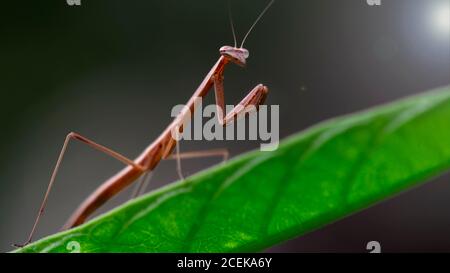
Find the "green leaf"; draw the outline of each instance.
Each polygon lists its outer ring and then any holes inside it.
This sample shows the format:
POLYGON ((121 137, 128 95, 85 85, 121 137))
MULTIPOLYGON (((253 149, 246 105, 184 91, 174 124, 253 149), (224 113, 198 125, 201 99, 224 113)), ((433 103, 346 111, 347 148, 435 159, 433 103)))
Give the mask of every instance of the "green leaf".
POLYGON ((311 231, 364 208, 424 181, 450 168, 450 87, 444 88, 351 115, 327 121, 283 141, 278 150, 271 152, 252 152, 193 176, 182 182, 174 183, 128 203, 81 226, 43 239, 16 251, 21 252, 68 252, 73 244, 79 244, 81 252, 227 252, 258 251, 280 242, 311 231))

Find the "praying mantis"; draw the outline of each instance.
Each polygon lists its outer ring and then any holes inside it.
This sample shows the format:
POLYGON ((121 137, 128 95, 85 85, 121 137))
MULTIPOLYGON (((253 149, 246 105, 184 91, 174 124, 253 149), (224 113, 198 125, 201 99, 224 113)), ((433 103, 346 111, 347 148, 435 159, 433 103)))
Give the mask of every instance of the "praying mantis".
POLYGON ((31 242, 40 219, 44 211, 48 198, 68 145, 70 141, 77 140, 124 163, 126 167, 107 180, 88 196, 75 211, 63 227, 63 229, 69 229, 84 223, 88 217, 107 201, 138 179, 142 178, 133 196, 135 196, 143 192, 144 187, 153 169, 164 159, 177 159, 177 173, 183 181, 180 159, 210 156, 223 156, 225 160, 229 156, 227 151, 222 149, 209 151, 180 153, 178 140, 173 135, 174 131, 180 132, 183 128, 183 121, 195 111, 197 99, 205 97, 212 88, 214 89, 217 108, 217 117, 220 125, 225 126, 241 116, 248 106, 252 106, 256 108, 264 102, 268 92, 268 87, 262 84, 257 85, 242 99, 240 103, 224 116, 224 107, 225 109, 223 78, 225 67, 231 63, 244 67, 249 56, 249 51, 243 47, 245 40, 260 19, 275 1, 271 0, 261 12, 244 37, 240 46, 238 47, 233 23, 230 10, 230 22, 234 40, 234 46, 223 46, 219 49, 220 57, 203 80, 186 104, 185 110, 181 111, 178 115, 154 142, 149 145, 136 159, 132 160, 119 153, 77 133, 72 132, 67 135, 59 155, 37 215, 27 240, 22 244, 13 244, 17 247, 23 247, 31 242), (175 148, 176 154, 172 155, 175 148))

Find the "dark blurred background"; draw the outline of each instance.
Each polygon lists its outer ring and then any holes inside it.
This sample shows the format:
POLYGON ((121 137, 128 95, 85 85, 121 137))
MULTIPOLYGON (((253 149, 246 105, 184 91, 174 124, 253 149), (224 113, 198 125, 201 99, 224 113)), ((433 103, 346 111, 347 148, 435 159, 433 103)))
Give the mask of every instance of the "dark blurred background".
MULTIPOLYGON (((218 48, 224 44, 233 45, 225 0, 155 1, 81 0, 81 6, 68 6, 65 0, 52 1, 5 1, 0 8, 0 127, 0 251, 11 251, 10 243, 24 241, 30 229, 64 138, 68 132, 75 131, 131 157, 138 155, 171 121, 170 111, 173 106, 186 101, 218 58, 218 48)), ((294 133, 325 119, 359 110, 450 83, 450 57, 449 0, 381 0, 381 6, 369 6, 366 0, 278 0, 248 38, 245 46, 250 52, 247 69, 231 66, 226 69, 226 103, 235 104, 257 83, 261 82, 271 87, 267 103, 281 105, 281 138, 294 133)), ((450 175, 446 174, 427 184, 314 232, 266 250, 274 252, 335 252, 350 251, 365 252, 366 243, 373 240, 379 241, 383 251, 450 251, 450 175)), ((103 181, 123 166, 119 162, 74 141, 70 146, 36 238, 56 232, 80 202, 103 181)), ((268 1, 263 0, 245 1, 230 0, 239 40, 268 1)), ((180 144, 183 151, 227 147, 233 156, 258 147, 260 143, 253 141, 191 141, 180 144)), ((152 182, 152 187, 158 187, 177 179, 174 161, 161 163, 152 182)), ((212 160, 184 160, 184 173, 191 174, 213 164, 212 160)), ((103 212, 128 199, 130 192, 125 192, 104 207, 103 212)), ((207 102, 213 102, 211 94, 207 102)))

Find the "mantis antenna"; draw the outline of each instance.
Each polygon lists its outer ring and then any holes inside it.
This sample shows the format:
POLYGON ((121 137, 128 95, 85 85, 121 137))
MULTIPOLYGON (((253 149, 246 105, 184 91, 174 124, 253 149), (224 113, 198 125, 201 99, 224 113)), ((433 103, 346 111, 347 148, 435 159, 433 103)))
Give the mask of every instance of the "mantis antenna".
POLYGON ((270 7, 274 2, 276 0, 271 0, 260 14, 248 31, 244 37, 242 42, 240 46, 240 48, 242 48, 246 39, 251 32, 252 30, 258 22, 263 16, 265 13, 270 7))
POLYGON ((232 32, 234 41, 234 47, 238 46, 237 45, 237 42, 235 30, 233 21, 231 9, 229 0, 227 2, 227 3, 229 19, 232 32))

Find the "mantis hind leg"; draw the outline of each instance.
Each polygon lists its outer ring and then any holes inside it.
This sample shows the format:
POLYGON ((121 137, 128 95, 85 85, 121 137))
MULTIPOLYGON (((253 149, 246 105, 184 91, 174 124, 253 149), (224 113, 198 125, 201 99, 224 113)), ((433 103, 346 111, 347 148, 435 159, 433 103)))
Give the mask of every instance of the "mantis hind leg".
POLYGON ((179 142, 177 142, 176 147, 176 153, 169 156, 167 159, 175 159, 177 163, 177 172, 180 179, 180 180, 184 180, 184 177, 182 173, 181 163, 181 159, 186 158, 184 159, 198 158, 211 157, 220 156, 223 158, 223 162, 227 160, 229 156, 229 153, 227 149, 218 149, 202 151, 194 151, 190 152, 180 153, 179 142))
POLYGON ((93 141, 76 133, 72 132, 66 136, 63 146, 61 150, 54 168, 44 196, 34 223, 28 238, 25 243, 21 244, 14 244, 15 247, 21 247, 25 246, 31 242, 34 234, 36 230, 38 224, 41 217, 44 212, 48 199, 50 193, 56 178, 59 169, 62 161, 64 157, 68 145, 71 140, 77 140, 118 160, 124 163, 124 164, 132 166, 142 171, 145 171, 145 166, 141 166, 125 156, 93 141))
MULTIPOLYGON (((219 156, 223 158, 223 162, 227 160, 229 156, 229 153, 227 149, 216 149, 201 151, 195 151, 180 153, 178 148, 176 154, 171 154, 165 159, 172 160, 177 160, 177 170, 180 180, 184 180, 184 176, 182 174, 181 163, 181 159, 188 159, 210 157, 219 157, 219 156)), ((152 177, 153 173, 151 172, 146 172, 142 177, 138 184, 136 186, 131 196, 131 199, 137 197, 145 192, 152 177)))

